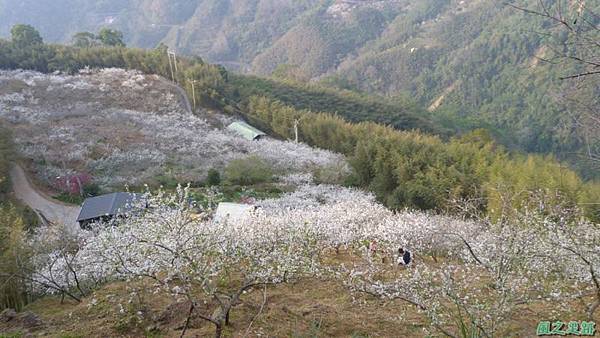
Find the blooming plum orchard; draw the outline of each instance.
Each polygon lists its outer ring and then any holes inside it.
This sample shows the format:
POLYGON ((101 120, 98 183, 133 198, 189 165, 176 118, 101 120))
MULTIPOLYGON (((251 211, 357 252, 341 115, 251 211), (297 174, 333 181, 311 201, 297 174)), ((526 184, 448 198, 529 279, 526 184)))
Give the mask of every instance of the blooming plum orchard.
POLYGON ((577 296, 596 295, 588 310, 591 317, 598 306, 598 227, 570 213, 564 214, 542 210, 526 211, 497 222, 486 220, 462 220, 446 216, 407 211, 395 213, 376 203, 373 196, 356 189, 324 185, 318 186, 304 185, 278 199, 258 201, 259 208, 248 217, 233 221, 213 222, 209 215, 193 216, 185 189, 174 195, 147 195, 152 207, 140 215, 132 215, 111 227, 101 227, 97 232, 80 235, 78 249, 46 251, 34 261, 38 263, 36 279, 39 291, 58 292, 78 290, 86 292, 93 283, 116 279, 148 278, 155 281, 155 291, 167 293, 190 304, 190 314, 209 320, 219 333, 227 322, 229 314, 245 291, 261 285, 282 283, 303 277, 314 276, 340 279, 353 293, 365 293, 381 298, 408 302, 419 309, 434 329, 449 336, 460 336, 463 332, 488 337, 503 335, 512 324, 511 317, 523 306, 532 301, 564 298, 563 290, 575 290, 577 296), (416 255, 413 266, 401 269, 391 260, 380 260, 395 254, 399 247, 406 247, 416 255), (213 314, 200 313, 198 305, 202 299, 210 299, 217 309, 213 314), (338 264, 333 249, 344 250, 352 257, 351 263, 338 264), (216 281, 227 280, 226 286, 216 281))
POLYGON ((181 189, 175 194, 170 195, 163 193, 145 196, 151 208, 139 215, 133 215, 117 221, 113 226, 101 227, 81 239, 77 248, 66 254, 61 250, 40 253, 34 260, 40 264, 31 281, 39 291, 62 293, 76 288, 83 293, 79 285, 118 279, 131 280, 142 278, 154 280, 154 292, 166 293, 181 301, 186 300, 190 305, 190 316, 197 316, 213 323, 218 337, 228 320, 230 311, 237 305, 245 292, 259 286, 287 282, 303 276, 310 276, 316 273, 319 260, 319 248, 313 245, 315 236, 310 230, 292 227, 280 222, 271 222, 259 217, 256 222, 239 224, 213 222, 205 217, 194 217, 186 189, 181 189), (212 301, 218 308, 214 313, 199 313, 199 305, 202 300, 212 301), (48 284, 50 278, 53 284, 48 284))
MULTIPOLYGON (((584 220, 577 211, 560 209, 551 211, 542 209, 538 210, 513 211, 510 216, 495 222, 485 219, 467 222, 448 219, 440 227, 434 222, 425 223, 425 228, 415 232, 405 228, 406 237, 416 240, 421 250, 430 250, 441 246, 445 254, 443 260, 433 263, 418 262, 414 267, 399 272, 373 259, 368 251, 363 251, 363 259, 354 262, 352 267, 339 269, 338 274, 352 291, 369 294, 380 298, 405 301, 416 306, 429 320, 433 328, 448 336, 460 336, 464 334, 491 337, 507 333, 513 323, 509 319, 522 305, 539 300, 559 300, 563 301, 590 295, 595 299, 588 306, 588 316, 591 320, 600 303, 598 271, 600 260, 600 230, 597 225, 584 220)), ((389 243, 378 244, 385 248, 389 243)))
POLYGON ((558 207, 548 211, 542 202, 538 210, 519 212, 517 216, 520 223, 525 224, 536 232, 537 236, 533 241, 535 249, 535 259, 531 260, 529 268, 553 283, 546 283, 540 287, 544 286, 547 294, 555 298, 565 297, 568 291, 573 298, 591 299, 587 307, 587 315, 589 320, 593 320, 595 314, 600 306, 600 225, 583 218, 578 210, 571 208, 558 207))
POLYGON ((0 81, 15 83, 13 92, 0 96, 0 119, 10 123, 15 132, 15 140, 23 155, 34 160, 42 179, 51 184, 57 176, 66 176, 76 172, 90 172, 98 184, 105 188, 127 185, 140 185, 166 173, 183 182, 199 181, 212 168, 224 168, 231 160, 255 155, 265 160, 275 171, 284 175, 310 175, 316 168, 339 168, 342 175, 350 170, 342 155, 292 142, 269 139, 249 141, 224 129, 220 121, 227 119, 217 113, 206 111, 203 118, 186 111, 172 85, 155 76, 117 69, 105 69, 74 76, 52 75, 22 71, 0 72, 0 81))

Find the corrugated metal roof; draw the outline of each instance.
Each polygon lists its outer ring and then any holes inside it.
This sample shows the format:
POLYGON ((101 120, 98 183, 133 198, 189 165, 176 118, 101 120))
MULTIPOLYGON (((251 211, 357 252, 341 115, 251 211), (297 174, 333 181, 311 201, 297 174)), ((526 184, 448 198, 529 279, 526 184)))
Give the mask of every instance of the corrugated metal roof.
POLYGON ((231 131, 232 131, 249 140, 256 140, 261 137, 266 135, 265 133, 242 121, 238 121, 231 124, 226 128, 231 131))
POLYGON ((126 212, 136 208, 136 204, 141 203, 142 196, 138 194, 128 193, 124 193, 114 193, 86 199, 83 204, 79 215, 76 221, 81 221, 93 219, 105 216, 114 216, 120 213, 126 212))
POLYGON ((253 205, 242 204, 230 203, 222 202, 224 203, 219 203, 213 219, 216 222, 231 221, 235 221, 243 219, 250 216, 251 212, 257 208, 253 205))

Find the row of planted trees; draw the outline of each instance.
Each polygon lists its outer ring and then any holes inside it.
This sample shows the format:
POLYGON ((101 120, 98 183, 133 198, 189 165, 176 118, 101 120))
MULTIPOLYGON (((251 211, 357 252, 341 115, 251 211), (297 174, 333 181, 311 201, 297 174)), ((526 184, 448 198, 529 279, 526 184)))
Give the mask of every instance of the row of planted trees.
POLYGON ((70 73, 76 73, 83 68, 109 68, 113 67, 139 70, 149 74, 157 74, 173 80, 189 91, 190 97, 198 96, 198 106, 218 106, 222 103, 219 99, 222 94, 226 73, 222 68, 204 63, 200 58, 175 58, 169 55, 167 46, 161 45, 153 50, 145 50, 125 47, 118 32, 107 31, 103 30, 97 36, 91 33, 75 35, 77 40, 85 39, 94 41, 75 44, 80 47, 70 46, 45 44, 40 35, 33 27, 26 25, 16 25, 12 30, 12 40, 0 40, 0 68, 7 69, 30 69, 46 73, 58 71, 70 73), (192 95, 191 90, 192 79, 195 83, 196 95, 192 95), (95 39, 101 42, 94 44, 95 39))

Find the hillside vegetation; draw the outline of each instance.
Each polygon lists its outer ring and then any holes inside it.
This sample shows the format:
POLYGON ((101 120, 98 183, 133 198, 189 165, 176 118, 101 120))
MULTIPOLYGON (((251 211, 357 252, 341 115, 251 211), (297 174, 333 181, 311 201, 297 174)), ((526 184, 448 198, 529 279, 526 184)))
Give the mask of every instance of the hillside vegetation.
POLYGON ((148 185, 187 183, 202 184, 210 169, 221 171, 233 160, 243 159, 252 154, 265 161, 278 176, 309 173, 318 168, 345 167, 345 161, 340 155, 299 144, 274 140, 264 140, 260 144, 239 137, 223 129, 232 119, 215 112, 198 110, 196 117, 184 107, 182 97, 173 84, 157 76, 119 69, 104 69, 99 71, 85 71, 76 75, 48 75, 36 72, 16 71, 0 71, 0 119, 9 124, 14 134, 14 143, 40 182, 59 191, 66 190, 65 183, 56 177, 76 177, 84 185, 96 186, 102 190, 121 189, 125 186, 134 187, 148 185))
POLYGON ((16 134, 0 133, 0 177, 4 176, 12 150, 44 172, 58 168, 88 170, 105 188, 118 189, 129 181, 141 184, 157 180, 163 187, 138 189, 147 207, 73 233, 59 224, 27 229, 28 222, 12 209, 0 209, 0 308, 6 309, 0 315, 0 332, 12 336, 249 336, 412 336, 485 337, 528 336, 542 332, 551 322, 578 335, 593 335, 600 302, 599 211, 600 185, 582 178, 551 156, 513 154, 497 143, 486 129, 455 136, 430 134, 414 126, 426 122, 410 114, 416 107, 386 100, 372 106, 374 98, 319 87, 235 76, 198 58, 180 58, 174 71, 164 45, 154 50, 125 49, 114 32, 104 32, 113 38, 80 47, 46 45, 34 27, 22 25, 13 28, 11 40, 0 40, 0 68, 12 69, 0 71, 0 117, 16 134), (219 217, 215 205, 237 186, 256 208, 239 217, 219 217), (244 118, 271 136, 251 143, 222 129, 232 119, 244 118), (193 112, 182 105, 180 87, 193 99, 193 112), (412 251, 412 261, 405 267, 403 249, 412 251), (392 121, 380 113, 395 107, 392 121), (191 186, 179 185, 206 174, 191 186))
POLYGON ((340 91, 321 86, 304 84, 292 81, 279 81, 266 78, 251 76, 230 75, 229 78, 235 91, 229 95, 247 105, 247 98, 254 96, 268 97, 280 101, 297 109, 331 113, 341 116, 348 120, 353 122, 370 121, 391 126, 397 129, 404 130, 418 129, 424 132, 442 135, 450 134, 455 125, 444 126, 433 122, 434 117, 408 100, 391 100, 381 97, 361 95, 351 91, 340 91))
MULTIPOLYGON (((556 99, 569 83, 557 79, 573 72, 576 67, 564 64, 559 67, 543 60, 552 60, 554 49, 570 49, 570 43, 565 34, 556 33, 551 22, 524 13, 507 5, 512 4, 533 8, 537 5, 527 1, 459 0, 276 1, 260 0, 152 1, 148 0, 106 1, 73 0, 53 2, 51 6, 29 1, 15 7, 12 0, 5 0, 0 3, 6 10, 0 11, 0 32, 8 35, 11 25, 22 22, 36 24, 51 41, 70 42, 72 35, 81 30, 95 32, 105 25, 122 30, 130 45, 151 48, 162 42, 184 54, 200 56, 211 62, 223 64, 230 69, 302 82, 313 81, 327 86, 393 97, 406 103, 406 98, 430 110, 436 119, 463 131, 485 126, 506 146, 536 153, 553 153, 589 177, 597 176, 597 170, 581 159, 586 136, 573 127, 578 114, 571 106, 565 106, 556 99), (57 10, 62 10, 61 15, 43 15, 57 10), (62 24, 54 24, 59 17, 62 24)), ((379 122, 398 124, 398 116, 382 117, 379 109, 359 111, 379 122)), ((563 2, 573 18, 577 15, 577 7, 570 1, 544 1, 551 9, 563 2)), ((598 17, 590 16, 582 19, 598 26, 598 17)), ((587 2, 590 11, 598 10, 598 2, 587 2)), ((420 122, 415 127, 426 129, 420 122)))
POLYGON ((12 189, 9 174, 11 162, 16 156, 11 131, 0 121, 0 272, 0 309, 10 308, 20 309, 28 302, 27 289, 22 282, 15 279, 11 274, 16 273, 19 258, 23 251, 20 243, 25 239, 25 233, 38 225, 39 221, 33 211, 25 207, 11 195, 12 189))
POLYGON ((395 213, 375 202, 374 197, 359 190, 325 185, 306 185, 281 197, 257 202, 260 209, 244 218, 231 221, 216 221, 209 210, 195 211, 187 189, 143 195, 152 207, 143 212, 130 214, 108 227, 100 226, 93 231, 83 231, 76 236, 66 234, 58 227, 43 228, 19 244, 29 250, 20 257, 14 277, 24 280, 30 294, 42 298, 25 308, 30 320, 3 312, 0 330, 31 334, 106 336, 234 336, 246 334, 278 336, 423 336, 478 337, 531 336, 535 331, 538 318, 577 318, 577 332, 590 332, 589 322, 596 318, 600 299, 596 282, 598 227, 581 219, 576 209, 538 207, 502 217, 502 221, 468 220, 409 211, 395 213), (398 248, 407 246, 415 253, 413 265, 400 268, 396 262, 398 248))
MULTIPOLYGON (((528 200, 529 196, 520 191, 544 191, 557 204, 578 205, 585 209, 589 217, 598 218, 600 186, 595 183, 585 183, 577 174, 549 156, 512 156, 495 143, 488 133, 479 131, 445 142, 438 137, 415 132, 404 132, 370 122, 349 123, 339 116, 328 113, 311 112, 287 106, 270 97, 242 96, 245 92, 252 96, 252 92, 245 89, 223 69, 206 63, 198 59, 181 59, 175 80, 191 91, 190 80, 195 80, 195 93, 200 105, 222 109, 226 112, 244 115, 259 126, 287 139, 295 139, 294 126, 297 121, 300 140, 317 147, 339 152, 349 157, 355 174, 347 183, 369 188, 386 206, 397 209, 408 207, 452 212, 455 203, 462 201, 474 201, 474 209, 480 212, 501 213, 528 200)), ((59 70, 73 72, 84 67, 122 67, 170 76, 166 50, 162 49, 150 51, 110 47, 79 48, 45 45, 35 41, 20 41, 18 36, 11 41, 0 42, 0 49, 5 58, 0 60, 0 68, 31 68, 44 72, 59 70)), ((353 111, 347 111, 341 116, 352 116, 353 111)), ((328 102, 336 102, 333 96, 328 102)))

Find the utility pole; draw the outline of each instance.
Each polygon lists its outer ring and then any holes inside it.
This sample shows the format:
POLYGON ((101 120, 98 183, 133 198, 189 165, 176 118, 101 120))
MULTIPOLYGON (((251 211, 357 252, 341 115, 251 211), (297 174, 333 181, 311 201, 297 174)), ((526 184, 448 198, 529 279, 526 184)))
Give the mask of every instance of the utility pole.
POLYGON ((176 55, 175 51, 170 51, 172 50, 168 49, 167 52, 169 63, 170 68, 173 82, 176 82, 176 78, 175 75, 178 72, 176 55), (171 58, 172 56, 173 60, 171 58))
POLYGON ((176 55, 176 51, 174 50, 170 52, 173 57, 173 61, 175 69, 175 71, 177 74, 178 70, 176 55))
POLYGON ((176 28, 176 39, 174 47, 173 45, 173 50, 167 48, 167 55, 169 59, 169 64, 171 75, 173 82, 176 82, 176 75, 178 72, 178 68, 176 54, 176 49, 179 43, 180 35, 180 31, 184 28, 180 25, 164 24, 160 24, 152 23, 150 26, 153 28, 167 27, 170 28, 176 28))
POLYGON ((196 109, 196 104, 195 87, 195 82, 196 84, 197 80, 189 80, 188 78, 188 82, 191 84, 192 88, 193 107, 194 112, 196 109))
POLYGON ((293 128, 294 128, 295 139, 295 143, 298 143, 299 141, 299 129, 298 131, 299 124, 302 118, 295 118, 294 120, 294 124, 293 128))

